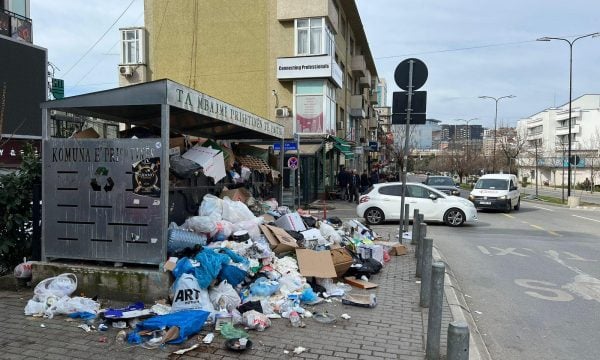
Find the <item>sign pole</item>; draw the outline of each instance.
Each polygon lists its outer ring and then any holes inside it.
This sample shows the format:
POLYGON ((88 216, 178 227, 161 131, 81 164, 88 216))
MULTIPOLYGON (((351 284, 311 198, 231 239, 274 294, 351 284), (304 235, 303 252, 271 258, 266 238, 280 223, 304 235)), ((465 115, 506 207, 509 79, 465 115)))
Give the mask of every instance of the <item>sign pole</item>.
POLYGON ((410 123, 412 106, 413 82, 413 67, 414 61, 411 59, 409 63, 408 90, 407 88, 408 105, 406 111, 405 139, 403 153, 403 163, 401 175, 402 183, 401 204, 400 211, 399 234, 399 242, 402 242, 403 234, 404 231, 403 226, 404 217, 409 215, 404 213, 405 202, 405 198, 407 187, 406 185, 408 156, 409 138, 410 123))
POLYGON ((301 204, 301 186, 300 165, 300 133, 296 133, 297 139, 297 152, 298 166, 296 170, 298 189, 298 208, 296 209, 299 209, 301 204))

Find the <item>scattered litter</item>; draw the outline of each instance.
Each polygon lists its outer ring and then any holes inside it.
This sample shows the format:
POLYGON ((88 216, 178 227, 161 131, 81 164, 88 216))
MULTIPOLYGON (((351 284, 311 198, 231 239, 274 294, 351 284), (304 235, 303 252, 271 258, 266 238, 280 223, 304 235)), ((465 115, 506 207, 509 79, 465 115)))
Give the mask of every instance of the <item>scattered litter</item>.
POLYGON ((289 351, 288 350, 284 350, 283 353, 285 354, 289 354, 289 351))
POLYGON ((334 323, 336 320, 335 316, 326 312, 316 312, 313 316, 314 320, 318 322, 327 324, 334 323))
POLYGON ((252 343, 248 338, 244 337, 245 338, 236 338, 228 339, 225 343, 225 345, 228 350, 237 351, 242 351, 253 348, 252 347, 252 343))
MULTIPOLYGON (((188 348, 182 349, 181 349, 177 351, 173 352, 173 354, 180 355, 182 355, 186 353, 199 347, 201 345, 199 344, 195 344, 188 348)), ((208 335, 213 335, 211 334, 210 334, 208 335)))
POLYGON ((347 295, 342 298, 342 303, 346 305, 352 305, 362 307, 374 308, 376 306, 377 302, 375 294, 370 294, 368 295, 347 295))
POLYGON ((107 343, 108 341, 108 340, 106 336, 102 336, 99 338, 99 342, 102 343, 107 343))
POLYGON ((98 330, 101 331, 106 331, 108 330, 108 326, 104 323, 102 323, 98 325, 98 330))
POLYGON ((88 332, 92 331, 91 327, 89 325, 85 324, 82 324, 78 326, 78 328, 82 328, 84 331, 88 332))
POLYGON ((422 282, 420 280, 416 280, 415 282, 416 284, 420 284, 422 282))
POLYGON ((475 311, 476 314, 481 315, 482 313, 483 312, 477 311, 475 311))
POLYGON ((46 327, 45 324, 40 324, 40 327, 45 328, 46 327))
POLYGON ((351 316, 345 313, 341 315, 340 316, 340 317, 346 320, 348 320, 352 317, 351 316))
POLYGON ((214 333, 208 333, 202 340, 202 341, 204 344, 208 344, 212 343, 212 342, 214 338, 214 333))
POLYGON ((113 322, 112 325, 115 328, 119 329, 123 329, 127 328, 127 323, 124 321, 119 321, 117 322, 113 322))
POLYGON ((293 351, 293 353, 297 355, 302 353, 303 352, 307 350, 306 348, 299 346, 300 347, 296 347, 293 351))
POLYGON ((470 295, 466 294, 464 294, 465 297, 472 298, 470 295))

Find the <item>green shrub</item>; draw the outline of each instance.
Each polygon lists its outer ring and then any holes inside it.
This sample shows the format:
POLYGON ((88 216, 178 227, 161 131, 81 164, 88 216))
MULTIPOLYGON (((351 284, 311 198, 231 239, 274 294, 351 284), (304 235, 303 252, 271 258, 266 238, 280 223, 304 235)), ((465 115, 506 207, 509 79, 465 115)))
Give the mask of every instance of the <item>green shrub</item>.
POLYGON ((32 225, 32 188, 34 183, 39 183, 41 179, 41 163, 31 144, 26 144, 23 151, 21 167, 18 171, 0 177, 0 276, 10 272, 14 267, 22 261, 23 257, 31 257, 32 225))

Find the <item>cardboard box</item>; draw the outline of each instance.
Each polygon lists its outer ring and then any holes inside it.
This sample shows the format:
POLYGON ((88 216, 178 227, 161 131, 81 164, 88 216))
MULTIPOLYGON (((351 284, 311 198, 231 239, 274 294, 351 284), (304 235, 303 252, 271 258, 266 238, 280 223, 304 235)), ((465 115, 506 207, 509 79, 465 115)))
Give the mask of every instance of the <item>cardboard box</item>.
POLYGON ((88 138, 100 138, 100 135, 92 128, 88 128, 86 129, 78 132, 72 135, 71 138, 83 139, 88 138))
POLYGON ((286 230, 291 230, 300 232, 307 230, 299 214, 296 211, 295 213, 285 214, 275 221, 275 223, 277 226, 286 230))
POLYGON ((332 257, 330 251, 315 251, 307 249, 296 249, 296 253, 300 274, 306 277, 329 278, 333 278, 337 277, 332 257))
POLYGON ((215 183, 219 181, 226 176, 224 159, 222 151, 216 150, 211 148, 199 146, 194 146, 183 154, 182 157, 193 161, 202 166, 205 175, 213 178, 215 183))
POLYGON ((346 283, 352 286, 363 289, 370 289, 378 287, 378 284, 373 283, 368 281, 365 281, 361 279, 357 279, 357 278, 353 276, 351 277, 345 277, 344 280, 346 283))
POLYGON ((252 194, 245 188, 238 188, 234 189, 221 191, 220 198, 229 197, 231 200, 236 201, 240 201, 244 203, 246 203, 248 199, 252 197, 252 194))
POLYGON ((304 239, 308 241, 315 240, 320 244, 322 244, 326 242, 325 238, 324 238, 319 230, 319 229, 312 228, 304 231, 301 231, 301 233, 304 237, 304 239))
POLYGON ((186 138, 183 136, 179 137, 174 137, 169 139, 169 144, 170 154, 171 156, 171 152, 178 154, 181 154, 185 152, 187 148, 186 143, 186 138))
POLYGON ((337 276, 341 276, 345 274, 353 264, 353 258, 349 251, 344 248, 331 249, 330 251, 334 267, 337 276))
POLYGON ((375 259, 377 261, 382 264, 384 264, 384 257, 383 252, 384 254, 384 249, 382 245, 369 245, 361 244, 359 247, 357 252, 361 259, 365 260, 371 258, 375 259))
POLYGON ((271 248, 275 254, 278 254, 286 252, 293 251, 298 247, 296 240, 284 230, 280 228, 274 226, 268 225, 260 225, 260 229, 267 239, 269 243, 271 248))
POLYGON ((375 244, 384 246, 391 256, 399 256, 404 255, 408 253, 407 247, 397 242, 385 241, 374 241, 375 244))

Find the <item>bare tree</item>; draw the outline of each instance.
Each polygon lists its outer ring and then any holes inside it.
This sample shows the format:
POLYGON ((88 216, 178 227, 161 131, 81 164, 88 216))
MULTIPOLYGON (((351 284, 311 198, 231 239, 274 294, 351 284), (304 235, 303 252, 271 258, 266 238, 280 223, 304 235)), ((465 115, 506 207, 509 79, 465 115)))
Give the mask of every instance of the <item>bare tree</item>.
POLYGON ((499 129, 496 135, 499 149, 499 152, 502 156, 500 163, 500 168, 508 168, 510 173, 517 174, 517 167, 516 160, 524 151, 528 149, 526 131, 526 129, 519 130, 512 128, 505 127, 499 129))

